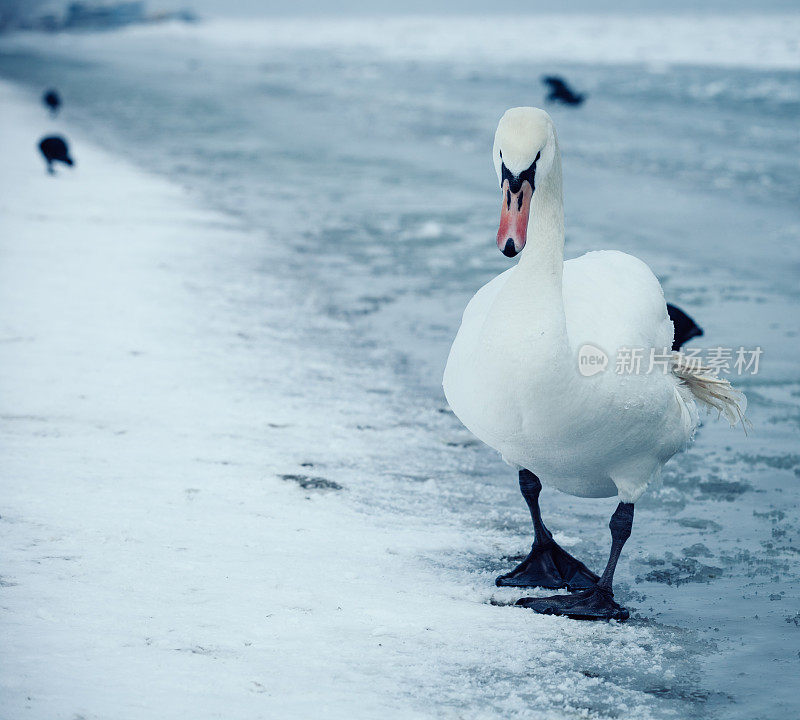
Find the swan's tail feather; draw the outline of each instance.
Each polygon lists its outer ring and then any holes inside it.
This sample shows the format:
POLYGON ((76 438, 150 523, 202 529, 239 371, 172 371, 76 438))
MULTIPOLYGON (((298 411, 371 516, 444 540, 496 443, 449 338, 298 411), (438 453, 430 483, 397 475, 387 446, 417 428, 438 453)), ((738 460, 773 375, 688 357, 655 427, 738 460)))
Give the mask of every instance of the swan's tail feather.
POLYGON ((714 409, 718 411, 719 415, 724 415, 732 427, 740 421, 746 434, 747 428, 752 425, 745 415, 747 403, 745 394, 733 387, 728 380, 716 376, 711 369, 698 363, 696 358, 690 358, 679 352, 673 352, 672 371, 690 391, 695 399, 705 406, 709 410, 714 409))

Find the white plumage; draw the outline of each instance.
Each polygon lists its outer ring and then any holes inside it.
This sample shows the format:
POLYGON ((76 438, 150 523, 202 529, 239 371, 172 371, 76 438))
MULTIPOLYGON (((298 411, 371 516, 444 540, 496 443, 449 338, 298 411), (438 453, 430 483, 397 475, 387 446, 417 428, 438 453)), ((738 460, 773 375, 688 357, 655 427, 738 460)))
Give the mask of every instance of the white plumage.
MULTIPOLYGON (((518 264, 483 286, 467 305, 445 369, 443 386, 449 404, 462 423, 484 442, 499 451, 508 463, 535 472, 543 481, 569 494, 586 497, 618 496, 622 502, 636 502, 667 460, 691 441, 698 421, 695 394, 674 372, 675 360, 650 368, 651 349, 657 359, 670 356, 673 328, 659 282, 646 264, 631 255, 614 251, 594 252, 563 262, 564 235, 560 154, 552 121, 546 112, 531 107, 508 110, 497 130, 494 153, 498 177, 506 193, 501 164, 519 174, 533 162, 535 186, 530 203, 529 231, 518 264), (578 353, 586 343, 604 351, 610 360, 606 370, 587 378, 579 372, 578 353), (642 365, 638 373, 617 372, 614 363, 619 351, 628 348, 639 354, 642 365)), ((703 377, 678 363, 697 388, 708 388, 703 377)), ((727 409, 739 399, 732 391, 721 404, 727 409)), ((501 250, 506 238, 497 236, 501 250)), ((504 201, 512 211, 510 194, 504 201)))

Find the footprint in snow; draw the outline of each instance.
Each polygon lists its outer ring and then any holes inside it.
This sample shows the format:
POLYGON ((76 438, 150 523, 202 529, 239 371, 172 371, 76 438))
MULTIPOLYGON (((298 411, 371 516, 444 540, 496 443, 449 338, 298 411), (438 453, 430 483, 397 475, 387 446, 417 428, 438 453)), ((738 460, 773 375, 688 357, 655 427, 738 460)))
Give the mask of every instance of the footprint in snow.
POLYGON ((342 490, 345 488, 340 484, 322 477, 296 474, 284 474, 280 476, 282 480, 297 483, 302 489, 317 490, 342 490))

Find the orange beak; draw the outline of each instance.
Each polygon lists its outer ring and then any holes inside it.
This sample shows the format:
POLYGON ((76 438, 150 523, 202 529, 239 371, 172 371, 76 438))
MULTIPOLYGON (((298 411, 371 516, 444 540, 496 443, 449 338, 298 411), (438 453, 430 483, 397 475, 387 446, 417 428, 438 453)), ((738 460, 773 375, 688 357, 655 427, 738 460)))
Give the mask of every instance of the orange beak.
POLYGON ((505 179, 502 186, 503 191, 500 222, 497 237, 498 248, 508 257, 513 257, 523 250, 526 242, 527 227, 533 190, 528 180, 523 180, 517 193, 512 193, 509 186, 509 180, 505 179))

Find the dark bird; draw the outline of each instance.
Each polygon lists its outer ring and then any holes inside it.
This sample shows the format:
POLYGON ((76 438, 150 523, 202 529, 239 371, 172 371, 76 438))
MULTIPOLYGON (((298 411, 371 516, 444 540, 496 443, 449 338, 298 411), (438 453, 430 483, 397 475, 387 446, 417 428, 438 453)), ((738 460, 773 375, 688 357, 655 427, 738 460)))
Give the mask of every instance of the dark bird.
POLYGON ((580 93, 575 93, 567 84, 564 80, 557 76, 544 76, 542 82, 550 87, 550 92, 546 99, 550 102, 560 102, 571 105, 580 105, 585 99, 587 95, 580 93))
POLYGON ((54 174, 53 162, 61 162, 73 167, 74 162, 70 156, 68 146, 64 138, 57 136, 49 136, 42 139, 39 144, 39 148, 47 163, 47 170, 49 174, 54 174))
POLYGON ((58 93, 55 89, 49 89, 44 94, 42 98, 43 102, 50 110, 53 115, 56 115, 62 103, 61 99, 58 93))
POLYGON ((704 334, 703 330, 697 325, 693 319, 682 310, 671 304, 667 304, 667 311, 669 316, 673 323, 674 329, 674 337, 672 350, 676 351, 680 349, 683 344, 695 337, 699 337, 704 334))

